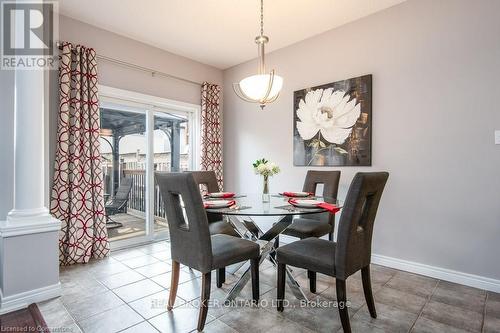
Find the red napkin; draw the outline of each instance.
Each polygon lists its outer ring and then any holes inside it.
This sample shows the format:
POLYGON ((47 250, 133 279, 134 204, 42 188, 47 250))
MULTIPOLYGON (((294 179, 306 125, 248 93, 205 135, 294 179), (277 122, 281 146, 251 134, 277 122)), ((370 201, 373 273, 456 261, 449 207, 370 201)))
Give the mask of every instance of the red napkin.
MULTIPOLYGON (((341 210, 336 205, 324 202, 319 202, 321 203, 316 204, 316 206, 324 209, 333 214, 341 210)), ((296 205, 297 203, 296 199, 289 199, 291 200, 287 201, 293 205, 296 205)))
POLYGON ((324 202, 317 204, 317 206, 327 210, 328 211, 333 214, 334 214, 340 210, 340 208, 333 204, 328 203, 324 202))
MULTIPOLYGON (((234 205, 235 205, 236 201, 234 200, 230 200, 232 201, 228 201, 228 203, 226 207, 230 207, 234 205)), ((205 202, 204 203, 204 208, 209 208, 213 205, 209 204, 211 203, 207 201, 205 202)))
MULTIPOLYGON (((283 195, 289 197, 297 197, 296 192, 283 192, 283 195)), ((314 194, 309 192, 309 195, 313 195, 314 194)))

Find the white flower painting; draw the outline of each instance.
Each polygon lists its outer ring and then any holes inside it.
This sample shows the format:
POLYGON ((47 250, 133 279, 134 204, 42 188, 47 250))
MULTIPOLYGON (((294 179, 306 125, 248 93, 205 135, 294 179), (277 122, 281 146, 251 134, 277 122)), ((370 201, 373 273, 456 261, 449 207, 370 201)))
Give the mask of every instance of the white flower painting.
POLYGON ((313 88, 301 90, 294 93, 294 164, 307 166, 314 165, 334 166, 363 165, 371 165, 371 74, 360 77, 341 81, 313 88))
POLYGON ((305 140, 310 140, 320 132, 322 136, 327 142, 335 144, 343 144, 351 132, 353 127, 360 115, 360 104, 356 102, 355 98, 351 99, 351 96, 344 91, 340 90, 334 91, 332 87, 327 89, 318 89, 308 92, 304 99, 300 100, 297 115, 300 120, 296 125, 300 136, 305 140))

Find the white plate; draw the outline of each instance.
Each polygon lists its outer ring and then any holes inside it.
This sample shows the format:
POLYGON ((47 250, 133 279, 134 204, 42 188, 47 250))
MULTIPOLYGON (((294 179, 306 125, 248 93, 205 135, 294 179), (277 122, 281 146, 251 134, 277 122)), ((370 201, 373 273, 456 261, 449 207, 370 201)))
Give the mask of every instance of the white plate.
POLYGON ((235 201, 231 200, 212 200, 210 201, 205 201, 205 205, 206 204, 210 205, 207 207, 208 209, 221 208, 225 208, 231 206, 229 205, 235 201))
POLYGON ((231 194, 235 194, 231 192, 215 192, 213 193, 209 193, 208 196, 214 198, 221 198, 225 196, 223 195, 231 194))
MULTIPOLYGON (((310 193, 308 192, 291 192, 291 191, 288 193, 293 193, 295 197, 306 197, 310 196, 310 193)), ((283 194, 284 196, 284 193, 283 194)))
POLYGON ((295 203, 290 203, 295 206, 299 207, 308 208, 316 208, 319 203, 322 203, 322 201, 315 200, 309 199, 297 199, 296 198, 295 203))

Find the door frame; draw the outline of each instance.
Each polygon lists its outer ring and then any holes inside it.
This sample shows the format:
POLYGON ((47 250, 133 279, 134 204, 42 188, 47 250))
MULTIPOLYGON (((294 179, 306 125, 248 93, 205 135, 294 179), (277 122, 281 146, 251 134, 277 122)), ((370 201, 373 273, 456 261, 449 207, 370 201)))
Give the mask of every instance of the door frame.
POLYGON ((155 234, 154 229, 154 137, 154 119, 155 113, 162 113, 179 114, 187 116, 190 126, 189 137, 190 155, 190 170, 199 170, 201 150, 201 106, 194 104, 172 100, 160 97, 103 85, 99 85, 98 88, 99 93, 100 107, 120 107, 125 111, 145 113, 146 117, 146 139, 147 143, 146 148, 146 208, 145 217, 146 229, 145 227, 146 235, 110 242, 110 248, 114 250, 165 239, 169 236, 167 232, 155 234))

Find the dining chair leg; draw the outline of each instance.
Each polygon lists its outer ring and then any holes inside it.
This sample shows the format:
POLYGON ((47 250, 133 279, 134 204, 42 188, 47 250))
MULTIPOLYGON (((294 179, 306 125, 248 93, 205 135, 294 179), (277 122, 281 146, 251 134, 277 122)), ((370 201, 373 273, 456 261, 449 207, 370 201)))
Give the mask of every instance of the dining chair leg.
POLYGON ((198 321, 197 329, 199 332, 203 331, 205 324, 207 316, 211 285, 211 272, 202 274, 202 285, 201 298, 199 314, 198 321))
POLYGON ((279 245, 279 235, 275 237, 273 247, 274 245, 274 252, 273 250, 270 255, 274 260, 276 257, 276 250, 278 249, 279 245))
POLYGON ((175 261, 172 261, 172 262, 171 285, 167 309, 169 311, 172 309, 175 303, 177 291, 179 280, 180 266, 179 262, 175 261))
POLYGON ((225 267, 223 267, 216 270, 216 284, 218 288, 221 288, 223 283, 225 282, 225 267))
POLYGON ((277 268, 277 309, 280 313, 284 310, 283 303, 285 295, 285 286, 286 270, 286 266, 287 265, 278 263, 277 268))
POLYGON ((342 325, 344 333, 351 333, 350 320, 349 322, 348 308, 346 302, 346 281, 344 280, 336 279, 336 290, 338 307, 342 325))
POLYGON ((377 315, 373 296, 372 291, 371 282, 370 271, 370 267, 369 265, 361 269, 362 281, 365 298, 370 314, 372 318, 377 318, 377 315))
POLYGON ((316 272, 308 270, 308 275, 310 288, 310 292, 312 293, 316 293, 316 272))
POLYGON ((260 291, 259 284, 259 267, 260 257, 258 257, 250 260, 251 266, 251 270, 252 290, 252 299, 256 304, 259 300, 260 291))

